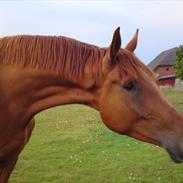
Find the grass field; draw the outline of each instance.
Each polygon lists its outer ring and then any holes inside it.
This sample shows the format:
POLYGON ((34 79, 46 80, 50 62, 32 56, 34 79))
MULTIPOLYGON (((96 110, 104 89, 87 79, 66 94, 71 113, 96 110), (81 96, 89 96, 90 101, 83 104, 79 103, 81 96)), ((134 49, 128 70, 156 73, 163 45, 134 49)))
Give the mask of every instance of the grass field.
MULTIPOLYGON (((174 164, 164 150, 152 145, 140 142, 130 138, 116 134, 108 130, 101 121, 98 112, 86 107, 79 105, 69 105, 51 109, 40 113, 36 118, 36 126, 30 141, 27 145, 20 157, 16 167, 10 179, 9 183, 159 183, 183 183, 183 164, 174 164)), ((168 89, 164 91, 168 97, 177 105, 178 109, 183 111, 183 91, 177 91, 168 89)))

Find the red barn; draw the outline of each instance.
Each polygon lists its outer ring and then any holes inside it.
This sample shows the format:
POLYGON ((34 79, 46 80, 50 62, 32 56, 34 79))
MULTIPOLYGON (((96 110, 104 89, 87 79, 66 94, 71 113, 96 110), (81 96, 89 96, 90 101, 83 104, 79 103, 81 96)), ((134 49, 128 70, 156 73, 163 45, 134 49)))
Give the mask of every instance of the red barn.
POLYGON ((178 48, 174 48, 164 51, 157 56, 153 61, 148 64, 149 67, 154 70, 155 74, 156 72, 161 85, 165 85, 174 86, 175 84, 175 78, 176 80, 175 73, 175 67, 176 57, 176 49, 178 48))

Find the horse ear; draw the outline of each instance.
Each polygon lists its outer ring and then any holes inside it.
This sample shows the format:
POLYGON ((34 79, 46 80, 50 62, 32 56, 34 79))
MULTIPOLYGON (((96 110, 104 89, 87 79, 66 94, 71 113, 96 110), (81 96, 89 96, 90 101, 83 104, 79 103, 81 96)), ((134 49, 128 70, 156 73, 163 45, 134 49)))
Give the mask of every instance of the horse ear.
POLYGON ((121 40, 120 31, 120 27, 118 27, 114 32, 112 42, 110 46, 110 56, 112 61, 113 61, 113 57, 114 58, 116 54, 119 50, 121 47, 121 40))
POLYGON ((138 35, 139 29, 137 29, 135 34, 131 41, 129 42, 125 48, 126 49, 130 51, 130 52, 134 52, 135 48, 136 50, 138 39, 138 35))
POLYGON ((121 40, 120 31, 120 27, 118 27, 114 32, 113 36, 112 41, 109 48, 108 47, 107 52, 103 60, 102 65, 102 69, 103 73, 107 73, 111 68, 111 66, 115 64, 115 59, 114 59, 121 46, 121 40))

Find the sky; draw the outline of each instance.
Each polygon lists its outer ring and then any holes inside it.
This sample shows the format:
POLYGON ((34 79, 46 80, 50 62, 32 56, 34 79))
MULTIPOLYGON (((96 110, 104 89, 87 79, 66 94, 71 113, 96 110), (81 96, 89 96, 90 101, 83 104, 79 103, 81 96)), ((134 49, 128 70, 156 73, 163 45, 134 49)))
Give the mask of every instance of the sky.
POLYGON ((123 48, 133 36, 137 28, 139 28, 139 34, 138 45, 135 54, 146 64, 153 60, 159 53, 170 48, 177 47, 183 44, 183 1, 174 0, 170 1, 164 0, 145 0, 139 0, 103 1, 89 1, 85 0, 79 1, 63 1, 59 0, 55 1, 52 0, 48 1, 39 0, 35 1, 21 0, 23 1, 4 1, 0 0, 0 37, 11 35, 23 34, 40 35, 60 35, 70 37, 75 39, 102 47, 106 47, 110 45, 113 33, 119 25, 121 29, 122 45, 123 48))

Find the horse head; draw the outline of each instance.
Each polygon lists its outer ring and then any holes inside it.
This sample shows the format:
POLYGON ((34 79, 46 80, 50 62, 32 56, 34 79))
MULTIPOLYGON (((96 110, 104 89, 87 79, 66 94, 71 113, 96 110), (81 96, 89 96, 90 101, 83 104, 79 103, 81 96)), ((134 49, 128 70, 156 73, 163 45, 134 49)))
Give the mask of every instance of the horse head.
POLYGON ((99 103, 101 116, 106 126, 117 133, 129 136, 139 140, 158 145, 166 149, 175 162, 183 162, 183 117, 167 99, 164 95, 156 80, 154 73, 137 58, 134 53, 133 53, 137 45, 138 35, 138 29, 133 38, 124 49, 121 46, 120 28, 117 28, 113 36, 112 42, 108 48, 102 62, 102 70, 104 77, 104 81, 101 90, 100 101, 99 103))

